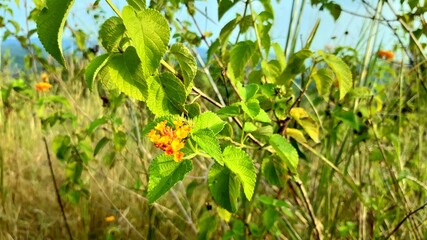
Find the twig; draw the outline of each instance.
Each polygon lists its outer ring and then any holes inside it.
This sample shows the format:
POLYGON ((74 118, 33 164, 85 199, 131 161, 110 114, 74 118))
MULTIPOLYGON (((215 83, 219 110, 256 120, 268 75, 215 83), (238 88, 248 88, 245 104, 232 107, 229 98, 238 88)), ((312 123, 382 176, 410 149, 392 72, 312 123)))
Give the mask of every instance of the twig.
POLYGON ((319 225, 318 220, 317 220, 312 207, 311 203, 309 199, 306 191, 300 179, 296 179, 294 180, 301 193, 305 204, 308 211, 313 225, 316 233, 316 236, 318 240, 322 240, 323 238, 321 225, 319 225))
POLYGON ((62 202, 59 192, 53 169, 49 150, 47 141, 45 137, 43 135, 43 140, 45 147, 46 152, 51 175, 54 186, 55 191, 58 203, 60 207, 65 224, 69 237, 69 239, 73 239, 72 235, 67 219, 62 202))
POLYGON ((427 206, 427 202, 425 203, 413 211, 407 214, 396 226, 388 235, 384 238, 385 240, 390 238, 400 227, 410 216, 425 208, 427 206))

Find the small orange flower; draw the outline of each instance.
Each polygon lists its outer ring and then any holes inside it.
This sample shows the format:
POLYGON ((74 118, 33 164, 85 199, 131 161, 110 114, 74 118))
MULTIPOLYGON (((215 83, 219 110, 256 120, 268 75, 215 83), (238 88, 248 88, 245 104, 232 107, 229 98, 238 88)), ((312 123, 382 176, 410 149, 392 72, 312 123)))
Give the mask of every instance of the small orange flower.
POLYGON ((107 222, 111 222, 115 221, 115 216, 109 216, 105 218, 106 223, 107 222))
POLYGON ((391 60, 394 59, 394 53, 390 51, 384 50, 379 50, 378 52, 378 56, 383 59, 387 60, 391 60))
POLYGON ((180 150, 184 148, 185 144, 185 139, 191 131, 191 128, 181 120, 173 121, 174 129, 170 126, 167 125, 167 120, 158 123, 147 135, 156 147, 164 151, 166 155, 173 155, 175 161, 177 162, 181 161, 184 155, 180 150))
POLYGON ((40 83, 36 83, 35 88, 36 86, 36 91, 40 92, 44 92, 49 90, 52 86, 50 83, 44 82, 38 82, 40 83))

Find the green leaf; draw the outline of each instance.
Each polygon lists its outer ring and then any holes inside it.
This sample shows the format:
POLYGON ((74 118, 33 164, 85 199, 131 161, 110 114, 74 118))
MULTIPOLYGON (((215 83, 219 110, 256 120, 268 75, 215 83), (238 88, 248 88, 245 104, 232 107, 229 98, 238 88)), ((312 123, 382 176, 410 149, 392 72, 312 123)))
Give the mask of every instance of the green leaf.
POLYGON ((237 84, 236 85, 239 92, 243 98, 243 102, 244 100, 245 102, 249 100, 255 96, 259 89, 259 86, 256 84, 249 84, 244 87, 239 83, 237 84))
POLYGON ((210 129, 216 136, 222 130, 225 124, 225 122, 221 120, 222 119, 215 114, 215 113, 207 111, 202 114, 198 116, 194 119, 194 126, 192 130, 192 132, 197 132, 198 130, 207 128, 210 129))
POLYGON ((48 53, 54 57, 60 64, 66 67, 66 64, 62 49, 62 37, 66 20, 69 12, 71 8, 74 3, 74 0, 46 0, 46 8, 43 8, 38 17, 36 22, 37 26, 37 30, 38 36, 42 44, 48 53))
POLYGON ((123 54, 115 54, 111 56, 106 66, 108 71, 108 75, 115 86, 122 92, 133 98, 139 100, 143 100, 147 99, 148 94, 147 87, 147 83, 143 76, 142 68, 141 66, 143 65, 137 55, 135 48, 129 46, 123 54))
POLYGON ((157 116, 170 115, 179 114, 184 111, 184 106, 186 98, 185 88, 181 81, 172 74, 168 72, 163 73, 149 78, 148 80, 150 84, 147 102, 147 105, 152 112, 157 116))
POLYGON ((298 74, 302 73, 306 68, 304 62, 313 55, 313 52, 307 49, 304 49, 299 51, 291 56, 287 65, 281 76, 277 78, 277 84, 283 85, 287 85, 289 84, 291 79, 292 79, 298 74))
POLYGON ((259 113, 261 109, 259 103, 260 102, 256 99, 252 99, 247 102, 242 102, 241 105, 242 109, 245 113, 249 115, 250 118, 254 119, 259 113))
POLYGON ((237 199, 239 195, 240 189, 240 184, 239 180, 235 174, 234 174, 227 168, 215 163, 209 171, 208 180, 209 188, 213 198, 221 207, 231 212, 236 212, 237 208, 237 199))
POLYGON ((292 173, 297 173, 298 159, 298 154, 295 148, 282 136, 278 134, 275 134, 270 137, 269 143, 274 149, 280 158, 285 162, 289 169, 292 173))
POLYGON ((146 9, 146 1, 144 0, 126 0, 128 4, 129 5, 133 7, 136 11, 138 11, 146 9))
POLYGON ((148 192, 147 196, 150 204, 155 201, 172 188, 175 184, 183 179, 186 174, 192 170, 192 162, 189 160, 184 160, 180 162, 175 162, 172 155, 167 156, 165 155, 161 155, 153 159, 149 167, 149 175, 148 192))
POLYGON ((316 71, 318 72, 313 73, 311 77, 315 80, 317 90, 318 90, 319 95, 323 96, 325 99, 330 92, 334 77, 334 73, 328 68, 323 68, 316 71))
POLYGON ((90 62, 87 66, 85 70, 85 76, 87 87, 91 90, 93 90, 93 84, 95 80, 96 77, 101 69, 105 66, 109 59, 110 55, 111 54, 106 53, 98 56, 91 61, 90 62))
POLYGON ((275 80, 281 73, 281 68, 280 64, 277 60, 273 60, 269 61, 263 60, 261 63, 261 67, 265 76, 267 77, 275 80))
POLYGON ((218 115, 231 116, 239 116, 240 114, 240 107, 236 105, 229 105, 231 106, 226 106, 220 109, 216 112, 218 115))
POLYGON ((279 216, 279 213, 272 207, 268 207, 264 212, 262 216, 263 220, 263 223, 267 231, 268 231, 273 227, 279 216))
POLYGON ((341 14, 341 12, 342 10, 340 5, 332 2, 328 2, 323 5, 330 13, 333 17, 335 21, 337 21, 341 14))
POLYGON ((333 71, 334 72, 339 84, 340 98, 340 100, 344 98, 347 93, 352 87, 352 74, 349 67, 348 66, 342 59, 332 54, 328 54, 321 51, 320 50, 320 54, 323 58, 323 59, 327 64, 333 71))
POLYGON ((229 146, 224 149, 223 155, 224 157, 224 162, 227 167, 232 172, 236 174, 243 186, 244 192, 247 199, 251 200, 253 195, 256 181, 256 173, 253 161, 247 154, 247 153, 240 149, 233 146, 229 146))
POLYGON ((305 131, 309 135, 311 139, 317 143, 319 142, 319 127, 317 124, 308 114, 303 108, 292 108, 290 112, 290 114, 305 131))
POLYGON ((206 129, 201 129, 194 133, 193 133, 191 137, 197 144, 199 146, 209 155, 217 161, 220 165, 224 165, 224 162, 221 149, 219 143, 219 142, 212 131, 212 130, 205 128, 206 129))
POLYGON ((221 20, 222 16, 239 1, 235 0, 218 0, 218 21, 221 20))
POLYGON ((276 58, 280 65, 282 72, 285 69, 286 65, 286 60, 283 49, 281 47, 278 43, 273 43, 272 46, 274 50, 276 58))
POLYGON ((104 148, 106 144, 110 142, 110 139, 106 137, 104 137, 100 140, 99 140, 95 147, 94 151, 93 156, 95 156, 104 148))
POLYGON ((256 131, 258 127, 253 123, 251 122, 245 122, 244 125, 243 130, 246 132, 250 133, 256 131))
POLYGON ((197 71, 197 65, 196 61, 194 57, 188 49, 181 43, 176 43, 171 47, 170 51, 177 59, 179 63, 181 69, 181 73, 183 77, 186 90, 187 94, 191 91, 193 80, 196 75, 197 71))
POLYGON ((246 66, 249 62, 254 54, 256 49, 256 44, 252 41, 243 41, 238 43, 234 46, 230 52, 230 60, 228 64, 228 74, 230 78, 234 83, 242 81, 244 76, 244 71, 246 66))
POLYGON ((352 111, 348 111, 343 109, 338 108, 332 112, 332 115, 336 118, 342 121, 349 126, 354 129, 358 131, 360 130, 360 127, 357 118, 356 114, 352 111))
POLYGON ((146 78, 153 74, 158 67, 163 56, 167 49, 170 36, 170 29, 167 21, 160 12, 152 9, 146 9, 135 13, 132 7, 126 6, 123 10, 122 16, 124 24, 127 30, 127 34, 131 39, 136 49, 136 51, 143 64, 142 66, 145 79, 146 78))
POLYGON ((284 186, 286 173, 287 173, 286 165, 283 159, 279 158, 276 156, 271 156, 262 160, 262 175, 270 184, 280 186, 278 187, 284 186))
POLYGON ((99 36, 102 46, 109 52, 119 52, 120 43, 125 36, 126 29, 121 18, 117 17, 113 16, 115 17, 111 17, 104 22, 101 26, 99 32, 99 36))

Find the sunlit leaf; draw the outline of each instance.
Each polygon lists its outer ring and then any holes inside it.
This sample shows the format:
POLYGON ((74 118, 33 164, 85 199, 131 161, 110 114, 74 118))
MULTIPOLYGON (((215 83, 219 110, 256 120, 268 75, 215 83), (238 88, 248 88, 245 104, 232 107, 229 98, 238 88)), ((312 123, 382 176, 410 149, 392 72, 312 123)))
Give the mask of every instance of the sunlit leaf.
POLYGON ((42 9, 36 21, 37 25, 37 30, 38 36, 42 44, 48 53, 52 55, 60 64, 66 67, 65 59, 63 55, 62 44, 62 37, 66 20, 68 16, 69 12, 71 8, 74 3, 74 0, 46 0, 46 7, 42 9))
POLYGON ((172 155, 168 156, 164 155, 161 155, 153 159, 149 167, 149 175, 148 192, 147 196, 150 204, 155 201, 172 188, 175 184, 183 179, 186 174, 192 170, 192 162, 189 160, 184 160, 180 162, 175 162, 172 155))

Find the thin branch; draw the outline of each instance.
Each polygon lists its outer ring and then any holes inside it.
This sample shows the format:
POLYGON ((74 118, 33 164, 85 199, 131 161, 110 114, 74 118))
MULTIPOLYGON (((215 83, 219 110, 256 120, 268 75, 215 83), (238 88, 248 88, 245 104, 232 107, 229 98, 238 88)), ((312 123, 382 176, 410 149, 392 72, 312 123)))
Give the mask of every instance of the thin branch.
POLYGON ((396 226, 388 235, 384 238, 385 240, 390 238, 400 227, 405 221, 411 217, 411 215, 412 215, 423 209, 427 206, 427 202, 425 203, 413 211, 407 214, 396 226))
POLYGON ((58 187, 54 173, 51 159, 47 141, 45 137, 43 135, 43 140, 45 147, 46 152, 48 160, 48 164, 49 166, 52 179, 58 203, 60 207, 64 221, 67 231, 70 240, 71 239, 72 240, 73 239, 72 235, 67 219, 62 201, 60 195, 58 188, 58 187))
POLYGON ((312 205, 309 199, 306 191, 300 179, 295 179, 295 182, 301 193, 305 204, 308 211, 313 225, 316 233, 316 236, 318 240, 322 240, 323 238, 322 231, 322 227, 321 225, 316 218, 316 217, 313 210, 312 205))

